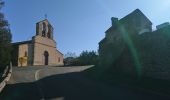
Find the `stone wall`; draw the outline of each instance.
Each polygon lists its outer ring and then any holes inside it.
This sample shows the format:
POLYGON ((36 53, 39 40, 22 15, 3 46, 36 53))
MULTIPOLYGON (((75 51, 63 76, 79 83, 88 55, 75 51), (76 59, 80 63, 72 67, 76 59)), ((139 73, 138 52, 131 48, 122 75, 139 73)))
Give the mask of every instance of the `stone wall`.
POLYGON ((105 62, 104 67, 106 67, 102 69, 108 68, 107 72, 108 71, 112 70, 112 73, 116 73, 114 72, 120 73, 124 73, 137 77, 140 75, 142 77, 150 77, 160 79, 166 79, 170 80, 170 67, 169 69, 170 63, 170 26, 169 26, 157 31, 145 33, 136 37, 131 38, 133 46, 129 46, 124 40, 125 44, 124 45, 119 42, 115 42, 119 44, 119 46, 115 47, 113 43, 111 44, 108 43, 107 40, 102 44, 99 45, 101 46, 99 52, 102 58, 103 59, 107 59, 108 61, 101 60, 101 62, 105 62), (119 56, 118 54, 118 50, 123 52, 119 52, 119 56), (117 50, 117 51, 116 53, 115 50, 117 50))

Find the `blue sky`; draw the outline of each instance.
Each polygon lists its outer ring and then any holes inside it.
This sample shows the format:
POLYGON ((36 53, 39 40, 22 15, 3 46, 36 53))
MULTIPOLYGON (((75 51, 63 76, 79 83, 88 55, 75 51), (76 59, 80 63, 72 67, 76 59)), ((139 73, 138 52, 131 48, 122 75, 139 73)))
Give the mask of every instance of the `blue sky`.
POLYGON ((97 52, 98 47, 98 43, 105 35, 105 31, 110 27, 111 23, 110 17, 116 17, 121 18, 128 14, 137 8, 139 8, 153 23, 153 29, 155 29, 155 26, 164 22, 170 22, 170 15, 169 11, 170 7, 170 0, 5 0, 6 4, 2 11, 5 13, 6 18, 9 22, 13 37, 13 42, 29 40, 35 33, 35 23, 39 21, 44 19, 46 14, 48 15, 48 19, 53 26, 55 30, 54 31, 54 38, 57 42, 57 47, 61 52, 65 54, 68 52, 74 52, 78 55, 84 50, 96 50, 97 52))

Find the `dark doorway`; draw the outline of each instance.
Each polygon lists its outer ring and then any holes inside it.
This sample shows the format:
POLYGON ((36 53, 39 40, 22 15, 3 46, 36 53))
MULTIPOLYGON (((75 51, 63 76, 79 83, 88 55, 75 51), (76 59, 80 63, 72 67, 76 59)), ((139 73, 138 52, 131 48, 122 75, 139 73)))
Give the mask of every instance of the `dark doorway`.
POLYGON ((43 64, 48 65, 48 60, 49 54, 46 50, 44 53, 44 56, 45 60, 44 58, 45 62, 44 60, 45 63, 43 64))

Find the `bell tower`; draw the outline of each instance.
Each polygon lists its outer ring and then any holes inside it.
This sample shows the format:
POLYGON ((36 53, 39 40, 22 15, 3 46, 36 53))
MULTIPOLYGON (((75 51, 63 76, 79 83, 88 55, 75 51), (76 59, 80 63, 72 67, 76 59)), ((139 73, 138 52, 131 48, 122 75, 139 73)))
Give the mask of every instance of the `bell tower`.
POLYGON ((53 28, 47 19, 44 20, 37 23, 36 24, 36 37, 37 35, 45 38, 53 39, 53 28))

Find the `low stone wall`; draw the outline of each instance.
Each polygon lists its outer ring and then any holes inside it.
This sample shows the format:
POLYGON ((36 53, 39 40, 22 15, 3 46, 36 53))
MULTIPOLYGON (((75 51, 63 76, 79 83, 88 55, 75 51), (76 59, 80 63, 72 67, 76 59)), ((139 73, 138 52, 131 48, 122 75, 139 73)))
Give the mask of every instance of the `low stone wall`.
POLYGON ((1 77, 2 77, 2 81, 0 83, 0 92, 2 92, 2 91, 6 85, 10 78, 12 73, 12 64, 9 65, 11 66, 7 66, 3 73, 1 77))

